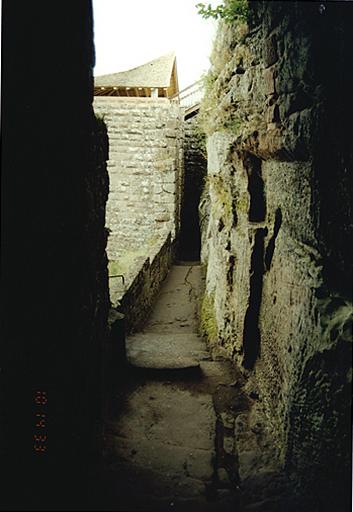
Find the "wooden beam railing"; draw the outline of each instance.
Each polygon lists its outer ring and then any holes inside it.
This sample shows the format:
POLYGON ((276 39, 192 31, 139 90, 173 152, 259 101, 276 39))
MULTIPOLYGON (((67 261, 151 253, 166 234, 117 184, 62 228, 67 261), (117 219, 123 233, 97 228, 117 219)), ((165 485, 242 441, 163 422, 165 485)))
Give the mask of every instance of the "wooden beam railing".
POLYGON ((187 110, 197 105, 201 102, 204 92, 203 80, 199 80, 193 84, 173 95, 169 98, 172 102, 179 103, 181 107, 187 110))

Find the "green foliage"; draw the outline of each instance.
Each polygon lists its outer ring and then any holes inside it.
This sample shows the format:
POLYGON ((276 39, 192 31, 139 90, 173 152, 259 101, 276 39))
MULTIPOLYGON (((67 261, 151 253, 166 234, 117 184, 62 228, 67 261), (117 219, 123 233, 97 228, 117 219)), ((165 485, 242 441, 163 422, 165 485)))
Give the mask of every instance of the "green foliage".
POLYGON ((211 4, 199 3, 196 6, 200 15, 205 19, 213 18, 217 20, 220 19, 224 20, 227 23, 231 23, 237 21, 247 21, 249 12, 248 0, 224 0, 224 3, 220 5, 213 8, 211 4))
MULTIPOLYGON (((248 22, 250 18, 251 11, 247 0, 223 0, 222 4, 215 9, 209 4, 198 4, 199 12, 203 17, 212 17, 221 20, 210 57, 211 68, 203 78, 205 92, 199 112, 199 123, 201 128, 207 136, 219 131, 224 131, 234 136, 234 138, 242 136, 248 131, 249 121, 244 114, 243 105, 238 101, 234 101, 233 97, 237 96, 241 97, 241 93, 238 94, 233 85, 234 69, 238 66, 249 67, 253 57, 246 43, 249 30, 248 22), (229 94, 233 88, 234 93, 229 94)), ((251 121, 251 129, 253 124, 251 121)))

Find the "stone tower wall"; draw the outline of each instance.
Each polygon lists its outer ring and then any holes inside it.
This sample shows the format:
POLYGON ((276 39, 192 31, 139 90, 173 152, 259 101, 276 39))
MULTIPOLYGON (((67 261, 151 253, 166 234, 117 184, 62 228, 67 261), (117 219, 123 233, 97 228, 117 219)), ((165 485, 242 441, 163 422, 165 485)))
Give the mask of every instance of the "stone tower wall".
POLYGON ((182 181, 182 131, 181 112, 179 106, 171 103, 168 99, 105 97, 96 96, 94 100, 94 108, 97 115, 103 117, 108 128, 109 144, 109 158, 108 167, 110 183, 110 189, 107 207, 107 226, 110 231, 108 243, 108 256, 110 260, 116 260, 127 251, 131 251, 157 244, 159 239, 164 240, 170 231, 174 238, 179 229, 180 207, 180 189, 182 181))

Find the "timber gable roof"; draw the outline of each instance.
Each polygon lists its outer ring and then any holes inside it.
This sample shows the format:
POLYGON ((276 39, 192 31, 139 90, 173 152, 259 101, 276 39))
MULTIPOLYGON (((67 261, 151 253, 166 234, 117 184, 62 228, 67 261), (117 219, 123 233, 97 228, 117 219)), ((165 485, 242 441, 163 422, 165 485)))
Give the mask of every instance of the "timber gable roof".
POLYGON ((95 87, 95 94, 104 94, 104 91, 113 89, 121 91, 125 89, 132 90, 136 89, 143 90, 159 89, 168 90, 167 97, 179 91, 176 67, 176 54, 173 52, 162 56, 145 64, 126 71, 95 77, 94 83, 95 87))

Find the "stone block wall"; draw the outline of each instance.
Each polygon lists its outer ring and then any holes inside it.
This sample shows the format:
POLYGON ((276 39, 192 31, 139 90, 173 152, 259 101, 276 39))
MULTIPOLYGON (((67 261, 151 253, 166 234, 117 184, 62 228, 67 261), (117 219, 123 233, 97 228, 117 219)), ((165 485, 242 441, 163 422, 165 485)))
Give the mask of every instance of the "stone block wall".
POLYGON ((181 111, 178 105, 171 103, 168 99, 105 97, 94 98, 94 108, 97 115, 103 117, 108 128, 109 144, 109 158, 108 167, 110 183, 110 189, 107 207, 107 226, 110 231, 108 243, 108 256, 110 260, 116 260, 127 250, 140 249, 143 245, 154 244, 159 238, 163 240, 170 231, 174 239, 179 228, 180 210, 180 192, 183 172, 181 111))
POLYGON ((150 312, 154 301, 160 289, 161 284, 166 277, 171 266, 174 254, 174 247, 171 238, 170 232, 160 248, 143 262, 140 269, 126 291, 121 295, 121 305, 119 309, 125 316, 125 325, 126 333, 128 334, 142 328, 150 312))
POLYGON ((353 229, 349 193, 352 170, 352 146, 348 136, 353 103, 351 94, 352 70, 346 66, 353 54, 349 26, 353 19, 353 8, 347 3, 259 2, 250 2, 248 25, 221 26, 213 64, 211 85, 208 90, 203 112, 205 129, 208 134, 208 180, 200 207, 203 220, 202 260, 207 267, 203 322, 215 351, 240 363, 255 401, 254 410, 261 411, 255 419, 267 433, 268 444, 274 449, 274 460, 292 476, 299 495, 304 496, 309 510, 348 510, 349 492, 351 352, 352 330, 351 257, 347 234, 353 229))

